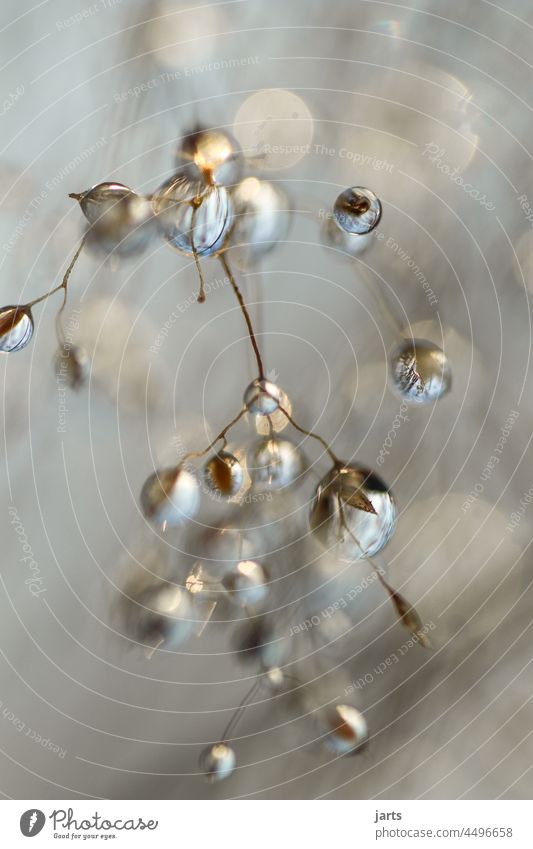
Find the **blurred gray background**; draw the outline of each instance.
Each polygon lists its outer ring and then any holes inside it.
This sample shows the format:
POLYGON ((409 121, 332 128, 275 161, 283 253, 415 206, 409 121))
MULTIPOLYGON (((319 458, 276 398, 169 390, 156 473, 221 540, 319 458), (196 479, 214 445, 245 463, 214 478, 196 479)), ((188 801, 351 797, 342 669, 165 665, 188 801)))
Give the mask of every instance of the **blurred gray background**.
MULTIPOLYGON (((116 609, 128 563, 154 550, 137 505, 138 491, 155 463, 171 461, 178 444, 196 449, 231 418, 254 371, 241 319, 228 287, 215 284, 203 307, 192 302, 198 284, 193 264, 161 244, 120 268, 84 254, 72 277, 67 317, 69 332, 92 351, 90 386, 62 401, 53 370, 53 302, 35 308, 36 332, 31 347, 2 359, 3 443, 0 656, 0 791, 5 797, 254 798, 528 798, 532 791, 531 508, 531 334, 533 165, 531 147, 533 10, 527 0, 411 3, 231 0, 217 3, 46 0, 35 5, 4 0, 1 13, 0 264, 4 304, 28 301, 58 282, 81 233, 81 213, 67 195, 109 178, 149 193, 172 173, 176 143, 195 121, 227 128, 264 155, 249 156, 248 170, 281 182, 293 205, 290 234, 256 271, 240 274, 269 367, 287 392, 299 421, 330 438, 339 454, 374 465, 401 404, 388 385, 387 352, 398 342, 381 300, 384 296, 401 327, 444 347, 453 367, 453 392, 434 407, 411 410, 380 470, 399 501, 399 530, 383 554, 390 581, 417 605, 424 622, 433 622, 433 654, 411 648, 381 676, 375 669, 399 650, 408 637, 375 587, 346 612, 351 628, 323 649, 309 637, 308 675, 322 680, 324 670, 342 670, 338 692, 369 673, 373 682, 354 691, 371 727, 372 743, 358 758, 336 759, 313 744, 301 707, 258 698, 239 726, 239 769, 229 782, 208 788, 198 774, 197 756, 207 741, 215 740, 249 686, 249 672, 236 663, 225 628, 210 626, 180 652, 146 660, 117 633, 116 609), (353 262, 323 245, 322 223, 338 192, 349 185, 369 185, 383 201, 382 239, 353 262), (175 324, 155 353, 150 350, 171 315, 175 324), (420 273, 436 297, 431 303, 420 273)), ((343 575, 307 600, 307 613, 330 603, 361 577, 343 575)), ((208 281, 222 278, 215 260, 204 263, 208 281)), ((311 446, 306 446, 321 475, 328 469, 311 446)))

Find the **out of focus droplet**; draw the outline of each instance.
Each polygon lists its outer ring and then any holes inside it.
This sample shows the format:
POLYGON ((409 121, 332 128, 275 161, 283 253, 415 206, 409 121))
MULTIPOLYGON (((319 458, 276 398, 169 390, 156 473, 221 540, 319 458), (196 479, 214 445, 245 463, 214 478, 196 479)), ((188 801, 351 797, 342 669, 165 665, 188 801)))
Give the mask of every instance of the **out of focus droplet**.
POLYGON ((397 510, 392 494, 381 478, 373 471, 365 467, 357 465, 352 465, 339 469, 334 469, 328 473, 318 486, 311 512, 310 521, 313 533, 325 548, 332 549, 336 547, 345 555, 353 558, 360 559, 377 554, 388 542, 395 528, 397 510), (366 506, 369 501, 375 513, 370 512, 366 506))
POLYGON ((248 620, 240 626, 236 633, 234 643, 239 659, 245 662, 258 663, 265 669, 281 665, 286 661, 289 651, 288 639, 277 634, 270 619, 265 616, 260 616, 248 620))
POLYGON ((295 93, 282 89, 264 89, 256 92, 248 97, 238 110, 234 123, 234 133, 246 157, 254 159, 261 168, 269 170, 279 170, 293 166, 309 153, 314 131, 314 123, 313 118, 305 102, 295 93))
POLYGON ((174 467, 157 471, 148 477, 141 491, 141 506, 145 517, 155 524, 164 527, 174 527, 179 525, 196 514, 200 500, 198 484, 195 478, 191 473, 180 467, 174 467))
POLYGON ((393 385, 402 398, 415 404, 429 404, 439 399, 451 389, 452 378, 450 365, 443 351, 437 346, 429 341, 418 339, 407 339, 394 351, 391 357, 391 374, 393 385))
POLYGON ((233 774, 236 763, 236 758, 234 750, 227 744, 223 742, 219 742, 206 748, 201 754, 199 762, 200 767, 204 773, 206 781, 213 783, 229 778, 233 774))
POLYGON ((248 560, 239 562, 233 570, 225 575, 222 583, 232 600, 244 607, 260 605, 265 599, 268 593, 267 576, 263 567, 255 561, 248 560))
POLYGON ((290 221, 290 203, 284 192, 271 182, 253 177, 247 177, 238 184, 232 194, 234 209, 234 223, 228 243, 233 247, 232 254, 241 267, 252 265, 278 243, 286 238, 290 221))
POLYGON ((103 202, 96 203, 93 201, 85 203, 83 195, 80 203, 91 225, 87 235, 87 247, 96 253, 105 254, 113 254, 120 257, 132 256, 140 253, 146 249, 156 234, 156 225, 150 200, 127 189, 122 195, 120 191, 116 192, 117 197, 113 197, 103 202))
POLYGON ((127 628, 132 638, 151 649, 162 647, 171 650, 175 649, 189 637, 193 624, 193 612, 190 594, 181 587, 161 581, 157 581, 147 587, 134 599, 127 599, 127 628))
POLYGON ((8 306, 0 309, 0 351, 7 353, 18 351, 25 347, 30 341, 32 337, 34 328, 33 320, 30 307, 25 306, 8 306))
POLYGON ((340 194, 335 201, 333 214, 335 222, 342 231, 349 234, 362 236, 369 233, 376 227, 380 220, 382 212, 381 202, 371 190, 363 187, 351 187, 340 194))
POLYGON ((288 440, 273 436, 259 441, 248 454, 247 467, 255 490, 277 490, 291 485, 303 471, 304 465, 302 453, 298 447, 288 440))
POLYGON ((362 713, 352 706, 343 704, 339 704, 319 711, 317 718, 319 728, 322 734, 321 742, 333 752, 338 755, 349 755, 354 754, 368 741, 368 729, 366 721, 362 713))
POLYGON ((191 181, 202 180, 208 185, 234 186, 240 178, 243 166, 243 157, 237 143, 230 134, 223 130, 215 129, 200 129, 186 135, 177 153, 177 164, 181 173, 191 181))
POLYGON ((350 256, 357 256, 364 252, 373 242, 373 238, 372 234, 360 235, 346 232, 340 228, 333 217, 327 217, 324 222, 322 228, 322 237, 324 242, 329 246, 337 249, 337 250, 350 256))

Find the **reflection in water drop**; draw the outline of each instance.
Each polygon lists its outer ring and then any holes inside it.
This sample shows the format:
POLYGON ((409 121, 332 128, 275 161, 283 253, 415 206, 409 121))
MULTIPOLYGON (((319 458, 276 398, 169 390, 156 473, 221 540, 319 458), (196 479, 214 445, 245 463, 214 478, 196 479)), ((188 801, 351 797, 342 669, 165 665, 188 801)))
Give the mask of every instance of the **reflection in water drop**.
POLYGON ((310 521, 313 534, 325 548, 333 548, 337 546, 340 554, 359 559, 377 554, 388 542, 395 529, 397 510, 392 494, 381 478, 371 470, 365 467, 353 464, 340 470, 334 469, 326 475, 318 486, 311 512, 310 521), (360 493, 369 501, 375 513, 351 505, 359 503, 360 493))

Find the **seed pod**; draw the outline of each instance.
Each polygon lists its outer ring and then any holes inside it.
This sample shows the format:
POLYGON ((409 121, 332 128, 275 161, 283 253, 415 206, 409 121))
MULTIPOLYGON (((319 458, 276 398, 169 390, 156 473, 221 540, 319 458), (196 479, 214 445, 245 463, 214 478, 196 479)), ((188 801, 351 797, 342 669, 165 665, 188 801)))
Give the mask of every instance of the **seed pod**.
POLYGON ((32 337, 34 329, 33 319, 30 307, 24 305, 6 306, 0 310, 0 351, 7 353, 18 351, 25 347, 28 344, 32 337))

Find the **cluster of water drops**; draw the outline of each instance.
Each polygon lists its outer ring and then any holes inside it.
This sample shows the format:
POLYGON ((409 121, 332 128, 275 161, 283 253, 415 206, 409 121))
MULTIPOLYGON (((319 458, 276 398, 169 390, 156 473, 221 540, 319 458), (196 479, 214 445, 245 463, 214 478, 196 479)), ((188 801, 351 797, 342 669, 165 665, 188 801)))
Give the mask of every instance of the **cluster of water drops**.
MULTIPOLYGON (((176 153, 176 172, 150 196, 140 195, 121 183, 102 183, 70 196, 78 202, 88 225, 62 281, 48 293, 26 304, 4 307, 0 312, 0 350, 8 354, 22 350, 33 338, 33 307, 60 290, 64 296, 55 321, 59 345, 55 368, 65 367, 63 317, 71 272, 83 248, 118 258, 137 256, 154 240, 162 238, 177 252, 194 257, 200 280, 198 302, 206 300, 201 261, 212 256, 221 263, 240 306, 257 366, 256 378, 243 390, 233 418, 208 445, 186 455, 175 465, 150 471, 139 495, 142 513, 163 535, 178 527, 191 549, 190 563, 163 576, 131 575, 120 610, 126 634, 150 654, 161 648, 174 650, 190 637, 206 601, 211 611, 221 597, 240 611, 233 645, 240 661, 252 665, 258 675, 252 689, 222 734, 201 754, 200 768, 210 782, 230 777, 238 763, 230 738, 247 702, 260 687, 278 693, 305 690, 291 658, 291 647, 268 611, 277 580, 267 563, 273 547, 267 533, 258 531, 257 516, 268 509, 267 524, 279 550, 290 549, 301 530, 284 518, 287 501, 308 478, 310 465, 301 443, 316 444, 327 467, 314 491, 303 537, 335 563, 368 561, 391 600, 399 620, 424 647, 429 645, 415 608, 386 582, 383 570, 372 561, 393 535, 397 519, 396 503, 388 485, 370 468, 340 459, 325 440, 296 421, 292 402, 284 390, 268 378, 248 310, 228 260, 232 250, 242 262, 253 264, 285 236, 290 210, 288 199, 275 183, 246 174, 246 163, 233 138, 221 130, 198 129, 187 136, 176 153), (255 435, 249 448, 230 447, 229 434, 244 420, 251 424, 255 435), (270 496, 252 502, 250 528, 240 527, 237 520, 244 491, 270 496), (199 520, 206 494, 229 510, 214 522, 199 520), (294 441, 284 432, 293 430, 301 442, 294 441)), ((428 341, 404 337, 391 354, 390 373, 393 388, 407 403, 430 404, 451 389, 450 369, 444 352, 428 341)), ((327 231, 328 242, 355 256, 368 242, 368 235, 380 222, 383 204, 369 188, 351 186, 335 200, 327 231)), ((354 704, 338 703, 316 711, 317 737, 337 756, 360 751, 369 734, 365 718, 354 704)), ((77 389, 86 379, 90 365, 85 351, 70 347, 68 354, 68 381, 77 389)))

